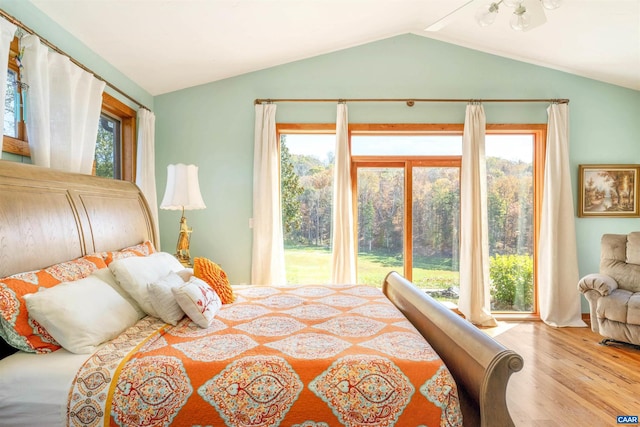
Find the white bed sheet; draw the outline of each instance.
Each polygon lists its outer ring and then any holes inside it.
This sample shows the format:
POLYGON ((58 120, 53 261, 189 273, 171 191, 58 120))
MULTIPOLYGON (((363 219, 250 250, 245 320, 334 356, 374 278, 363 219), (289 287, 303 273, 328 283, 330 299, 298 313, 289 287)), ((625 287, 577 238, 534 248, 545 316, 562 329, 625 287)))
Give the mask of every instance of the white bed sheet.
POLYGON ((78 370, 90 355, 84 354, 73 354, 63 349, 47 354, 35 354, 20 352, 14 354, 0 361, 0 427, 18 427, 65 426, 68 396, 71 384, 78 370))

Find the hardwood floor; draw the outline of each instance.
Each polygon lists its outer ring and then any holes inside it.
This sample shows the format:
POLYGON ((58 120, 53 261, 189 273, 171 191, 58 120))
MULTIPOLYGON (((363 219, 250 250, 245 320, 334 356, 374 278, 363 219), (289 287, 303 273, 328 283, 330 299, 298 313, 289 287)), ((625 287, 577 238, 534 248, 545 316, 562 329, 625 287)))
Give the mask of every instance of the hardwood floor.
POLYGON ((507 392, 507 402, 516 426, 554 427, 581 426, 595 427, 604 426, 617 426, 617 415, 640 415, 640 350, 619 346, 603 346, 599 344, 601 337, 587 328, 552 328, 541 322, 520 322, 504 332, 498 334, 495 339, 520 354, 524 359, 524 370, 512 375, 507 392))

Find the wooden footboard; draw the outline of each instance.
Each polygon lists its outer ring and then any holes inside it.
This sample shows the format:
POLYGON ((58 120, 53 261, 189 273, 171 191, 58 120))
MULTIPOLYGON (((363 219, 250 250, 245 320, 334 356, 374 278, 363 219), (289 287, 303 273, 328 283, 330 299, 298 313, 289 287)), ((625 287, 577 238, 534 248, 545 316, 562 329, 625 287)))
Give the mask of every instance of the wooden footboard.
POLYGON ((501 427, 514 426, 506 404, 506 389, 511 374, 521 370, 523 366, 523 360, 520 355, 506 348, 471 324, 420 290, 414 285, 396 272, 390 272, 383 282, 383 292, 405 315, 427 340, 444 361, 457 383, 465 426, 501 427))

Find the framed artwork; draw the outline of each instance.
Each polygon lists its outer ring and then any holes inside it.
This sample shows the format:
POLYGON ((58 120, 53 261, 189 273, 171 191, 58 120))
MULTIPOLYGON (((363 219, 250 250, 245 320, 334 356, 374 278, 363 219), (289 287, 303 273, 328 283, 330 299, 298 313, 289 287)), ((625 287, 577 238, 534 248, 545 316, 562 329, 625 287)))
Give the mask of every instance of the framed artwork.
POLYGON ((578 203, 578 217, 640 217, 640 212, 638 192, 640 165, 593 164, 595 165, 579 165, 578 186, 579 190, 578 203))

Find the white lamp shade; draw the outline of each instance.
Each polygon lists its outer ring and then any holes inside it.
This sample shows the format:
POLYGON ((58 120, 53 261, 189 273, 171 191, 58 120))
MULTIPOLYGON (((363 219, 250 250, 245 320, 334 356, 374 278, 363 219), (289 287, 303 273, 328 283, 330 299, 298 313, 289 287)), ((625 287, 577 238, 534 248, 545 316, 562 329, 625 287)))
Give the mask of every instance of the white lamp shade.
POLYGON ((201 195, 198 178, 198 167, 194 165, 177 164, 173 165, 167 165, 167 182, 164 196, 160 206, 161 209, 174 210, 189 210, 202 209, 206 208, 201 195))

